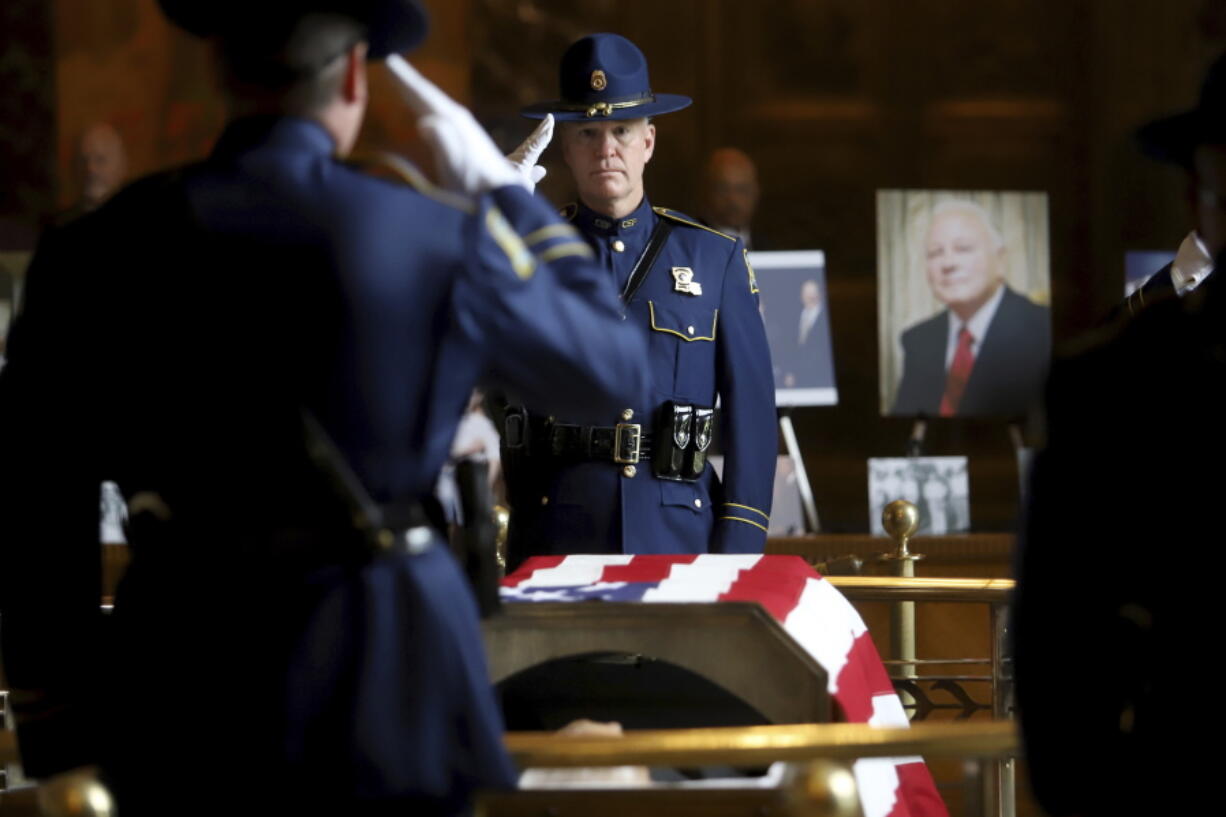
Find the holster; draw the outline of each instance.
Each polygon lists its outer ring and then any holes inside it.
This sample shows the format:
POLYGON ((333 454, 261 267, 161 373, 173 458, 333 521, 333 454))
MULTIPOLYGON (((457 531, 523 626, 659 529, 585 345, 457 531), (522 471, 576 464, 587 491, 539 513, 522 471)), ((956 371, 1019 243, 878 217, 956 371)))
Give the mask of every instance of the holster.
POLYGON ((667 401, 659 408, 656 418, 656 427, 653 435, 656 445, 653 456, 653 472, 656 477, 667 480, 680 481, 685 478, 686 453, 691 441, 694 408, 689 405, 679 404, 674 401, 667 401))
POLYGON ((507 404, 503 410, 501 420, 501 456, 506 488, 507 500, 510 510, 507 550, 507 569, 512 570, 533 551, 536 522, 546 475, 543 464, 532 457, 538 447, 534 445, 534 425, 539 425, 544 419, 533 417, 523 406, 507 404))
POLYGON ((696 480, 702 476, 707 464, 707 453, 713 437, 714 427, 714 408, 694 408, 693 431, 690 445, 686 450, 685 465, 683 471, 686 480, 696 480))
POLYGON ((653 473, 657 478, 675 481, 695 482, 703 476, 707 462, 707 452, 712 439, 714 427, 714 409, 666 401, 657 412, 653 437, 653 473))

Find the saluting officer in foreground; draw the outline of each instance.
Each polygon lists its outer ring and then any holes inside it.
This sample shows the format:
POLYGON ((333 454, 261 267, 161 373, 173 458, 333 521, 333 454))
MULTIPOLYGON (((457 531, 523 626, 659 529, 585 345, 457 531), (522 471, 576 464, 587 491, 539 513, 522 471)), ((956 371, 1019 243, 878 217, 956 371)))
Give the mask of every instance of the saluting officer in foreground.
POLYGON ((1184 297, 1202 284, 1213 270, 1214 260, 1226 247, 1226 199, 1221 192, 1226 183, 1226 54, 1217 58, 1206 73, 1197 107, 1147 123, 1136 134, 1141 151, 1154 160, 1180 165, 1187 173, 1186 201, 1194 228, 1179 245, 1174 259, 1147 279, 1124 299, 1122 309, 1115 310, 1133 317, 1150 304, 1172 297, 1184 297))
POLYGON ((656 553, 763 552, 768 526, 776 452, 774 389, 767 340, 758 308, 757 287, 742 241, 705 227, 683 214, 650 205, 642 176, 655 148, 656 128, 648 119, 689 106, 686 96, 652 93, 645 57, 631 41, 614 34, 595 34, 575 42, 563 55, 560 72, 561 99, 525 109, 524 116, 557 118, 562 152, 576 184, 579 201, 564 208, 562 216, 581 231, 621 297, 626 319, 647 342, 651 392, 644 401, 606 404, 601 422, 593 423, 565 413, 550 413, 528 400, 528 421, 511 414, 504 441, 513 504, 512 561, 534 553, 656 553), (713 434, 717 399, 721 407, 721 437, 726 458, 722 485, 706 460, 713 434))
POLYGON ((10 431, 0 482, 4 657, 27 773, 37 777, 99 763, 124 815, 208 813, 452 814, 463 810, 474 788, 514 785, 514 771, 501 745, 502 722, 488 682, 472 596, 438 535, 429 496, 474 383, 487 371, 553 411, 596 423, 610 404, 642 400, 644 341, 621 320, 614 291, 575 232, 530 193, 523 174, 500 155, 470 115, 400 61, 407 94, 453 194, 438 194, 421 183, 378 179, 342 161, 361 127, 367 100, 367 62, 411 48, 425 36, 424 15, 413 0, 287 0, 267 4, 217 0, 161 0, 170 20, 213 42, 237 112, 208 160, 137 182, 39 247, 0 383, 0 425, 10 431), (132 562, 109 621, 99 615, 98 488, 106 478, 122 485, 132 516, 132 562), (216 298, 221 275, 232 298, 216 298))

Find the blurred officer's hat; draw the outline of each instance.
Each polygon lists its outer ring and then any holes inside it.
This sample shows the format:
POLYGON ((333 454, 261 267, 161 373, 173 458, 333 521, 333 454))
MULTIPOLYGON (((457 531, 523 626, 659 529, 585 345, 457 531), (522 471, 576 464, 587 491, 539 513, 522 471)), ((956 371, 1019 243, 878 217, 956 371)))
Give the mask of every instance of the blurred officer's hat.
POLYGON ((1143 152, 1152 158, 1191 167, 1195 148, 1202 144, 1226 144, 1226 54, 1216 60, 1206 74, 1197 107, 1179 114, 1153 121, 1139 129, 1137 137, 1143 152))
POLYGON ((312 13, 332 13, 353 19, 367 27, 368 58, 379 59, 414 48, 424 39, 428 28, 427 15, 416 0, 157 0, 163 11, 172 22, 196 36, 204 38, 216 38, 225 42, 240 41, 245 44, 266 43, 273 47, 288 38, 298 20, 312 13))
POLYGON ((560 68, 560 99, 530 106, 520 111, 523 116, 539 120, 552 113, 557 120, 621 120, 655 116, 683 109, 691 104, 691 98, 674 94, 653 94, 650 87, 647 62, 642 52, 629 40, 617 34, 601 33, 587 36, 572 44, 563 55, 560 68))

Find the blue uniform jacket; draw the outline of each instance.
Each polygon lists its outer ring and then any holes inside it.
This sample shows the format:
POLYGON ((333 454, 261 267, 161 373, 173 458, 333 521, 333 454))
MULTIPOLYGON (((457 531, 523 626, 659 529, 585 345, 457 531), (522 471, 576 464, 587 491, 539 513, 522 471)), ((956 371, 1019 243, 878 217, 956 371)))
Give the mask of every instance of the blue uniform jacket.
POLYGON ((138 181, 98 211, 47 236, 36 253, 0 380, 0 427, 9 430, 0 475, 2 646, 27 772, 35 777, 102 760, 133 815, 165 806, 157 780, 174 787, 183 769, 223 766, 235 778, 250 773, 274 799, 302 790, 314 804, 395 801, 427 814, 456 812, 474 787, 512 785, 513 771, 501 745, 501 720, 488 685, 472 597, 451 558, 440 547, 369 561, 354 540, 348 510, 303 453, 301 409, 316 416, 376 503, 428 495, 475 382, 488 374, 552 410, 598 422, 608 405, 644 400, 643 339, 622 321, 613 285, 592 262, 590 248, 541 201, 520 188, 502 188, 474 203, 453 201, 418 184, 376 178, 336 159, 329 134, 312 121, 258 117, 231 124, 206 162, 138 181), (99 616, 99 481, 117 480, 134 514, 133 561, 109 620, 99 616))
MULTIPOLYGON (((773 379, 768 346, 758 306, 757 286, 741 242, 664 208, 654 208, 646 201, 621 221, 608 219, 579 204, 568 205, 561 213, 587 237, 608 277, 622 291, 659 218, 668 219, 674 227, 648 276, 625 308, 626 320, 646 340, 651 389, 643 401, 608 403, 598 425, 610 426, 623 421, 627 411, 649 431, 656 409, 667 400, 707 407, 721 406, 719 434, 725 455, 723 484, 709 467, 699 482, 676 482, 654 478, 648 461, 631 470, 611 462, 586 462, 554 468, 546 481, 529 535, 539 553, 656 553, 763 552, 767 535, 777 446, 773 379), (695 286, 679 285, 674 269, 689 268, 695 286)), ((561 413, 558 421, 581 422, 561 413)))

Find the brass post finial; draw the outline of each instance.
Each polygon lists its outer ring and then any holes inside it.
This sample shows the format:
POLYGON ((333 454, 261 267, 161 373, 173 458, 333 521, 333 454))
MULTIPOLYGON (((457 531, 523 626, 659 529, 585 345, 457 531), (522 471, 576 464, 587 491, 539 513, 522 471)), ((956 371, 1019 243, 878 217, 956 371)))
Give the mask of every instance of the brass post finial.
POLYGON ((95 770, 90 766, 52 777, 39 785, 37 800, 40 813, 52 817, 114 817, 116 810, 110 791, 99 781, 95 770))
POLYGON ((859 817, 861 813, 859 794, 854 776, 847 762, 830 759, 820 759, 811 762, 791 785, 789 793, 793 808, 792 814, 805 817, 820 815, 827 817, 859 817))
POLYGON ((911 555, 908 548, 909 542, 911 538, 919 528, 920 516, 918 508, 911 502, 904 500, 896 500, 886 505, 882 512, 882 523, 885 530, 897 545, 897 551, 893 558, 904 559, 911 555))
MULTIPOLYGON (((881 560, 893 562, 893 572, 900 578, 908 579, 915 577, 915 564, 924 556, 910 552, 908 543, 920 526, 920 513, 915 504, 905 500, 895 500, 886 505, 882 513, 882 525, 897 545, 895 552, 881 555, 881 560)), ((891 610, 890 640, 891 644, 890 658, 903 663, 896 677, 906 679, 917 678, 916 663, 915 601, 902 601, 894 604, 891 610)), ((916 701, 910 693, 900 689, 899 696, 904 708, 916 706, 916 701)))

